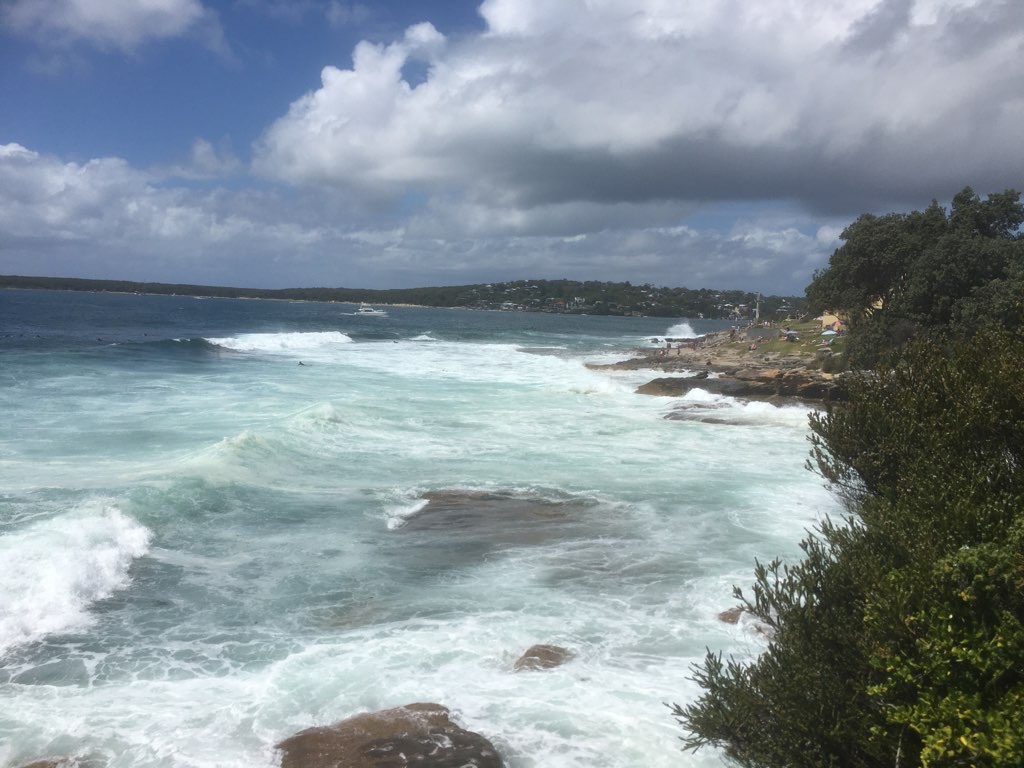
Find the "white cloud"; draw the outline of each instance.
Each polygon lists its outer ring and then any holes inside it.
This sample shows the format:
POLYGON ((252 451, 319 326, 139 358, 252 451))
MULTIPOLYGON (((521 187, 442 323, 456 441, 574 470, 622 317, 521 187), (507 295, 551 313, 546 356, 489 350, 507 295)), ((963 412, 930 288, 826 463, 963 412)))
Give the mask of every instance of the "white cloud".
POLYGON ((921 200, 979 181, 1006 186, 1024 170, 1024 158, 1008 149, 1016 143, 1024 89, 1019 61, 1024 25, 1013 0, 974 4, 957 0, 762 0, 756 3, 680 3, 667 0, 485 0, 479 11, 489 27, 484 34, 445 44, 431 26, 414 28, 392 46, 359 44, 352 68, 325 67, 320 87, 299 99, 258 141, 255 166, 259 173, 295 184, 324 184, 377 195, 402 195, 411 186, 431 194, 458 194, 479 204, 514 206, 527 218, 546 205, 577 201, 618 202, 787 197, 824 210, 921 200), (413 86, 403 78, 403 66, 416 55, 429 63, 427 80, 413 86))
POLYGON ((120 158, 98 158, 85 163, 69 163, 15 144, 0 145, 0 240, 6 271, 22 274, 57 274, 238 285, 334 285, 403 286, 543 277, 626 280, 695 287, 744 287, 785 294, 803 288, 812 269, 827 257, 813 236, 801 236, 792 217, 753 220, 722 234, 667 223, 680 217, 670 206, 567 204, 545 208, 549 221, 502 220, 497 209, 434 206, 412 217, 390 217, 401 223, 385 225, 372 208, 361 211, 322 194, 286 194, 283 190, 236 191, 204 185, 179 185, 169 176, 135 169, 120 158), (476 215, 478 222, 460 227, 460 220, 476 215), (74 262, 60 260, 73 251, 74 262))
MULTIPOLYGON (((45 241, 50 249, 73 245, 79 257, 111 264, 103 274, 117 276, 117 269, 132 275, 134 260, 160 260, 183 281, 190 272, 219 274, 221 283, 231 268, 238 270, 239 261, 251 255, 267 264, 277 254, 339 241, 342 235, 334 229, 303 220, 302 207, 271 193, 230 193, 220 189, 199 189, 169 185, 165 177, 135 169, 120 158, 98 158, 82 164, 65 162, 15 144, 0 145, 0 239, 3 243, 5 257, 20 274, 39 274, 39 243, 45 241)), ((67 268, 51 274, 67 274, 67 268)))
POLYGON ((187 161, 165 168, 155 169, 153 172, 161 176, 192 180, 220 180, 242 174, 246 169, 231 149, 230 142, 222 141, 217 147, 204 138, 196 138, 192 144, 187 161))
MULTIPOLYGON (((253 147, 253 185, 238 192, 245 178, 231 148, 196 139, 190 157, 172 169, 141 171, 114 157, 73 164, 14 145, 0 148, 0 245, 29 263, 33 238, 88 245, 92 253, 157 254, 167 270, 205 270, 209 281, 317 284, 393 286, 559 276, 791 293, 800 291, 833 250, 843 226, 863 211, 922 206, 970 184, 983 193, 1021 184, 1024 156, 1017 149, 1024 106, 1024 25, 1017 0, 769 0, 756 2, 651 0, 486 0, 479 9, 486 31, 447 39, 430 23, 417 24, 391 44, 360 42, 349 67, 326 65, 316 88, 296 99, 253 147), (735 225, 714 213, 722 202, 742 219, 735 225), (778 201, 767 214, 753 210, 766 200, 778 201)), ((172 17, 131 12, 108 22, 41 21, 40 8, 78 8, 74 0, 13 0, 2 18, 26 34, 54 33, 122 49, 154 37, 189 33, 210 17, 198 0, 153 0, 172 17)), ((317 6, 339 25, 353 23, 364 6, 338 0, 317 6)), ((250 0, 268 12, 281 3, 250 0)))
POLYGON ((213 48, 221 47, 223 42, 217 17, 198 0, 11 0, 0 7, 0 23, 12 31, 29 37, 44 45, 67 45, 82 41, 103 49, 133 51, 147 41, 174 38, 190 33, 200 33, 213 48))

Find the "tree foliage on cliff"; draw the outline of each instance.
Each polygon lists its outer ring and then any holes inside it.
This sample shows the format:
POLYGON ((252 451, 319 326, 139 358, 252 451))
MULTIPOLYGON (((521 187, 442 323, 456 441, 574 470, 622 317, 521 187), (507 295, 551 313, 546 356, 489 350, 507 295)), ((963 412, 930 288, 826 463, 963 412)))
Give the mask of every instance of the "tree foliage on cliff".
POLYGON ((852 379, 849 399, 812 418, 812 462, 847 503, 848 519, 824 523, 802 543, 805 558, 796 565, 757 564, 751 596, 736 594, 771 636, 766 651, 753 661, 724 660, 712 652, 694 674, 704 693, 696 703, 673 710, 686 729, 686 748, 716 745, 743 766, 1024 766, 1024 511, 1024 336, 987 329, 969 341, 947 345, 919 340, 909 345, 902 357, 852 379))
POLYGON ((870 365, 888 350, 898 349, 911 338, 949 332, 969 335, 986 326, 1018 328, 1024 319, 1024 239, 1019 231, 1024 220, 1024 206, 1017 191, 1009 190, 982 199, 968 186, 956 195, 948 212, 934 201, 926 210, 883 215, 863 214, 841 234, 844 244, 834 252, 826 269, 816 272, 806 291, 810 311, 840 310, 848 313, 851 323, 851 354, 862 364, 870 365))

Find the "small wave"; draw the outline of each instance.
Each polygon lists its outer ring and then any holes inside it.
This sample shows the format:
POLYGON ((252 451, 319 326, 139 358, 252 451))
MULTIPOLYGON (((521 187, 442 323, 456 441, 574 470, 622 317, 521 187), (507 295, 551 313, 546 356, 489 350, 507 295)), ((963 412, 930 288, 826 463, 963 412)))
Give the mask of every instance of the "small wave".
POLYGON ((203 355, 222 352, 221 348, 206 339, 199 337, 192 338, 178 338, 156 342, 152 342, 155 346, 163 348, 169 348, 176 352, 184 352, 185 354, 201 356, 203 355))
POLYGON ((412 502, 404 505, 392 507, 386 510, 385 517, 386 521, 386 525, 389 530, 394 530, 403 526, 407 521, 425 508, 429 504, 429 499, 424 498, 420 498, 412 502))
POLYGON ((771 403, 745 400, 725 395, 711 393, 699 388, 693 388, 680 399, 680 404, 674 407, 669 418, 680 420, 703 421, 713 423, 753 426, 777 426, 797 428, 805 427, 811 408, 804 404, 789 404, 779 405, 771 403))
POLYGON ((133 561, 148 552, 150 531, 109 503, 97 501, 77 512, 34 524, 21 531, 0 537, 0 561, 5 565, 0 571, 0 657, 14 647, 30 643, 52 633, 84 628, 91 623, 89 606, 128 586, 128 571, 133 561))
POLYGON ((410 339, 412 341, 438 341, 440 340, 432 336, 428 333, 424 333, 410 339))
POLYGON ((273 465, 275 448, 263 437, 255 431, 246 429, 235 435, 223 438, 217 442, 200 450, 182 461, 183 465, 194 469, 202 469, 219 473, 226 471, 228 467, 236 466, 240 463, 244 464, 246 459, 257 462, 265 461, 273 465))
POLYGON ((241 352, 294 355, 329 350, 339 345, 352 343, 353 339, 345 334, 335 331, 319 332, 265 333, 241 334, 233 337, 211 338, 205 340, 219 347, 241 352))
POLYGON ((313 425, 316 429, 333 428, 345 423, 346 419, 334 404, 327 402, 321 402, 308 407, 297 413, 293 419, 296 423, 304 425, 313 425))

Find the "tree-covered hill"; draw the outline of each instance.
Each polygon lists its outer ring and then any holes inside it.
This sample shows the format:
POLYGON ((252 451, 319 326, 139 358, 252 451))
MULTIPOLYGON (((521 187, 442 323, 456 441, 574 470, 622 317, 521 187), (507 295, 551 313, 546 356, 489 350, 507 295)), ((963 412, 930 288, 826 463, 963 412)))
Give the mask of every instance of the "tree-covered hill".
POLYGON ((10 288, 117 292, 220 297, 419 305, 423 306, 619 315, 752 319, 758 310, 762 318, 781 318, 803 312, 803 297, 760 296, 751 292, 660 287, 619 282, 556 280, 524 280, 500 283, 397 289, 304 288, 262 289, 48 277, 0 276, 0 287, 10 288))

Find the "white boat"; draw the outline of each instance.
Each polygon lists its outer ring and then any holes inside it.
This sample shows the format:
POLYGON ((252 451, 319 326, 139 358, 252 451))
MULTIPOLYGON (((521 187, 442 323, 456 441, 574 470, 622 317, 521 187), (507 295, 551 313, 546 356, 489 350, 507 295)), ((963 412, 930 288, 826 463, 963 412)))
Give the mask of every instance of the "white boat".
POLYGON ((375 317, 386 317, 388 316, 386 311, 371 306, 364 303, 360 305, 355 314, 360 316, 375 317))

